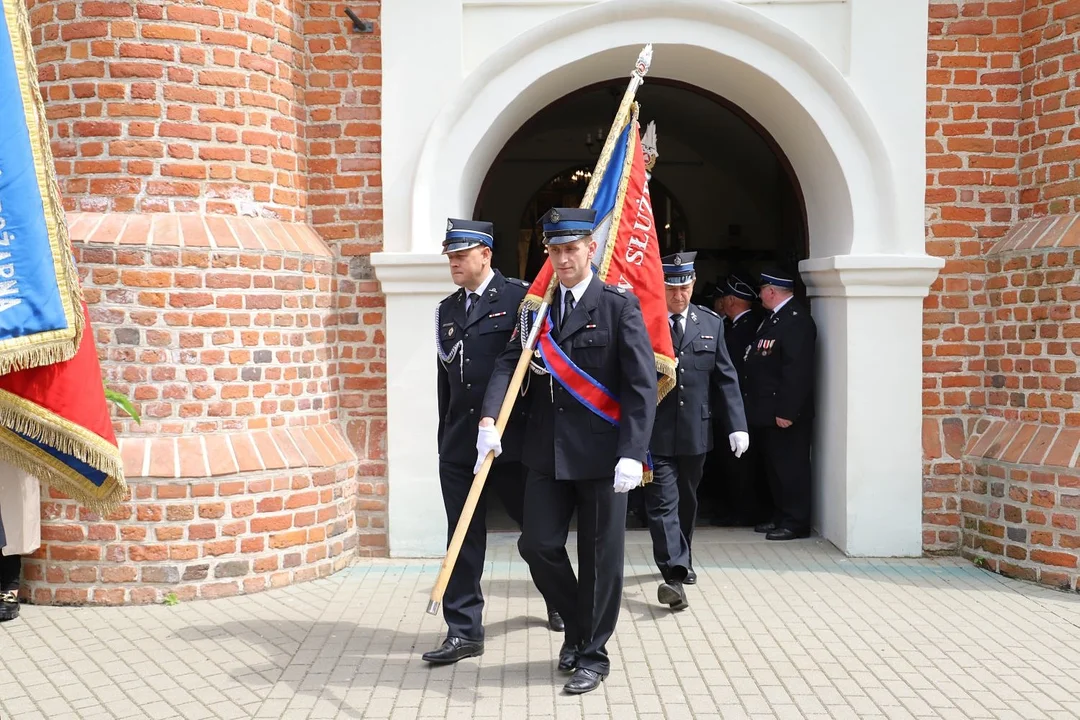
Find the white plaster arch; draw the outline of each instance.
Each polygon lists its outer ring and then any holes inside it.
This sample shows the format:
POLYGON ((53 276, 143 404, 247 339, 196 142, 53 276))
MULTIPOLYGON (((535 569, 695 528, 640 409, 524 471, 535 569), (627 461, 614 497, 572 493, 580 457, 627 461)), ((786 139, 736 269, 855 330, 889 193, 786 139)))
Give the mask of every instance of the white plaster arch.
MULTIPOLYGON (((810 258, 800 264, 819 331, 816 426, 814 452, 814 522, 821 535, 852 555, 918 555, 921 551, 921 366, 922 300, 943 262, 925 255, 921 197, 924 190, 920 112, 925 85, 926 1, 850 0, 852 31, 846 42, 860 47, 847 78, 805 39, 756 11, 727 0, 606 0, 553 18, 521 34, 507 21, 505 36, 491 38, 500 47, 454 88, 437 86, 440 56, 428 46, 436 37, 417 33, 410 12, 396 11, 384 26, 384 41, 400 66, 422 56, 405 76, 420 83, 387 86, 384 165, 389 168, 385 249, 371 258, 386 299, 388 466, 390 553, 396 556, 440 555, 443 549, 442 518, 434 437, 437 423, 430 327, 431 307, 452 288, 439 250, 447 217, 469 217, 492 161, 514 132, 549 103, 581 87, 627 75, 642 45, 653 42, 656 56, 650 74, 700 86, 739 105, 771 134, 793 166, 803 193, 809 228, 810 258), (420 142, 413 126, 409 94, 426 89, 440 109, 420 142), (895 103, 877 92, 881 76, 901 90, 895 103), (873 117, 859 98, 875 102, 873 117), (859 94, 848 80, 861 77, 859 94), (897 66, 889 47, 905 60, 897 66)), ((447 0, 414 0, 460 29, 461 4, 447 0)), ((460 52, 460 35, 445 45, 460 52)))
POLYGON ((853 254, 902 254, 904 250, 897 228, 893 172, 885 145, 864 106, 841 73, 809 42, 759 13, 735 3, 712 0, 621 0, 600 3, 567 13, 530 30, 500 48, 469 75, 435 119, 425 139, 413 183, 408 247, 386 247, 387 251, 436 252, 447 216, 469 216, 491 162, 513 133, 539 110, 568 92, 598 81, 627 75, 641 46, 652 41, 656 52, 651 75, 679 79, 720 95, 741 106, 770 132, 791 161, 802 186, 807 209, 811 258, 853 254))

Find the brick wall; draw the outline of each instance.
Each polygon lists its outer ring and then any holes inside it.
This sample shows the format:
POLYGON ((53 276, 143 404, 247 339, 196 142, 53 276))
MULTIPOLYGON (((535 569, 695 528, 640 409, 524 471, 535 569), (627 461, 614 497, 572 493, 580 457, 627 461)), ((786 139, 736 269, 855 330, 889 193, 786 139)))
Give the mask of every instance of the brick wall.
POLYGON ((369 255, 382 249, 381 108, 381 66, 378 0, 365 0, 347 3, 305 1, 304 36, 311 63, 306 92, 309 182, 310 224, 348 265, 347 276, 342 276, 338 300, 337 378, 340 415, 347 435, 360 456, 360 554, 385 555, 388 551, 386 531, 386 380, 384 316, 385 303, 369 261, 369 255), (375 21, 376 34, 357 34, 350 31, 351 23, 342 20, 346 5, 361 17, 375 21))
POLYGON ((931 551, 955 551, 959 545, 961 522, 959 500, 963 451, 972 424, 985 407, 985 365, 986 253, 1015 223, 1019 180, 1020 14, 1023 2, 967 3, 933 0, 930 5, 927 110, 927 252, 947 261, 924 305, 924 546, 931 551))
POLYGON ((31 2, 32 35, 38 48, 39 73, 54 142, 53 149, 66 207, 84 211, 203 212, 270 216, 293 221, 306 221, 306 193, 303 95, 307 62, 296 3, 266 0, 231 0, 209 3, 45 1, 31 2))
POLYGON ((956 550, 986 560, 991 569, 1060 587, 1076 588, 1080 565, 1076 528, 1079 515, 1074 428, 1080 425, 1080 385, 1075 376, 1080 352, 1080 273, 1080 230, 1075 213, 1080 192, 1076 159, 1080 157, 1080 97, 1075 79, 1080 63, 1080 4, 1074 0, 1028 0, 1024 2, 974 3, 932 2, 928 67, 928 252, 946 258, 946 267, 926 302, 924 357, 924 543, 929 550, 956 550))

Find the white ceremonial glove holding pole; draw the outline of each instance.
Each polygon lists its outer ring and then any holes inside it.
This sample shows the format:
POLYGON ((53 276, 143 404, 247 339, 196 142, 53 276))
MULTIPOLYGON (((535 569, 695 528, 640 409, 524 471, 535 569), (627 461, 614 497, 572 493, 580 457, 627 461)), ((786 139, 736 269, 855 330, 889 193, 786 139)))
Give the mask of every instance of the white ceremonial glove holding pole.
POLYGON ((489 452, 494 452, 494 456, 497 457, 502 454, 501 438, 498 430, 493 423, 491 425, 480 425, 476 446, 477 452, 477 458, 473 468, 474 475, 478 473, 485 459, 489 452))
POLYGON ((643 479, 643 464, 639 461, 628 458, 620 458, 615 469, 615 473, 613 486, 616 493, 626 493, 635 488, 640 486, 643 479))
POLYGON ((740 457, 749 449, 749 436, 747 432, 737 431, 729 435, 730 448, 736 458, 740 457))

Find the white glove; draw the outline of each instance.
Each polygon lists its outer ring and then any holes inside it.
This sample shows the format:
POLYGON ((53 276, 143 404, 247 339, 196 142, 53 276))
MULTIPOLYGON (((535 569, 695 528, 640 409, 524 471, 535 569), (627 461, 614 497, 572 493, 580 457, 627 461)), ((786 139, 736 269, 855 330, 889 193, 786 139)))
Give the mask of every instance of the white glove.
POLYGON ((628 458, 620 458, 615 469, 614 481, 613 485, 615 493, 625 493, 641 485, 643 477, 643 467, 642 462, 628 458))
POLYGON ((747 432, 737 431, 729 435, 730 448, 737 459, 748 450, 750 440, 747 432))
POLYGON ((489 426, 480 426, 476 443, 477 457, 474 467, 474 475, 478 473, 489 452, 494 452, 495 458, 502 454, 501 438, 497 428, 493 425, 489 426))

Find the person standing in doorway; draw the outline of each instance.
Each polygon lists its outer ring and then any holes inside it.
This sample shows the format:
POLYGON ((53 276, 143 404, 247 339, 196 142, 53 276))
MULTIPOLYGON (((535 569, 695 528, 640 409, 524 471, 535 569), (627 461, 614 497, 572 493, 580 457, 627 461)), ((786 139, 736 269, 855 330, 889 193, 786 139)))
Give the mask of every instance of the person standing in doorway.
MULTIPOLYGON (((524 526, 519 546, 541 591, 551 600, 566 622, 565 639, 559 654, 558 670, 573 673, 563 690, 576 695, 595 690, 610 671, 607 642, 615 631, 622 596, 627 492, 641 484, 656 409, 657 377, 655 358, 638 299, 621 288, 605 284, 594 274, 591 264, 597 246, 591 235, 595 221, 594 209, 554 208, 543 217, 543 236, 558 283, 552 302, 551 324, 552 354, 565 354, 574 367, 547 368, 553 374, 531 376, 527 393, 531 400, 522 460, 527 469, 524 526), (615 425, 594 412, 572 388, 582 381, 599 384, 618 400, 620 421, 615 425), (574 572, 566 548, 571 518, 577 512, 578 575, 574 572)), ((497 433, 490 433, 521 351, 520 338, 515 338, 498 360, 486 394, 477 447, 478 460, 499 449, 497 433)))
MULTIPOLYGON (((759 475, 760 456, 758 443, 751 438, 750 449, 739 458, 725 448, 718 448, 723 484, 723 505, 713 517, 711 525, 733 527, 752 526, 772 518, 771 501, 767 482, 763 474, 759 475)), ((733 272, 720 287, 720 302, 724 323, 724 337, 732 363, 741 378, 746 349, 753 341, 762 319, 762 313, 755 309, 754 303, 758 298, 754 283, 742 274, 733 272)))
POLYGON ((667 306, 673 346, 678 363, 676 385, 658 405, 650 445, 653 461, 653 481, 644 487, 654 558, 664 579, 658 590, 658 600, 677 611, 688 606, 683 585, 697 583, 692 565, 692 543, 698 508, 697 494, 707 453, 713 446, 712 418, 715 406, 728 433, 730 450, 738 456, 747 450, 749 440, 737 375, 728 355, 721 318, 711 310, 689 302, 695 279, 694 264, 696 252, 685 252, 662 258, 667 306))
MULTIPOLYGON (((477 424, 486 387, 497 356, 506 346, 517 324, 518 310, 529 284, 503 275, 492 268, 493 226, 486 222, 449 219, 442 252, 448 257, 451 276, 459 290, 442 300, 436 314, 439 422, 438 433, 440 482, 448 524, 448 543, 456 527, 476 471, 477 424)), ((502 442, 504 451, 493 466, 467 532, 443 599, 443 614, 449 630, 442 646, 421 656, 431 664, 448 664, 484 653, 482 575, 486 552, 486 500, 489 487, 499 496, 510 517, 521 527, 524 497, 524 479, 520 462, 521 432, 528 405, 519 402, 502 442)), ((549 603, 548 624, 553 631, 565 630, 560 616, 549 603)))
POLYGON ((755 530, 766 534, 767 539, 780 541, 808 537, 811 529, 811 474, 810 461, 814 399, 814 384, 816 357, 816 326, 808 310, 793 297, 795 283, 793 274, 773 268, 761 273, 760 294, 763 307, 770 312, 762 321, 745 354, 743 392, 754 441, 763 457, 766 473, 776 508, 772 520, 755 526, 755 530))

